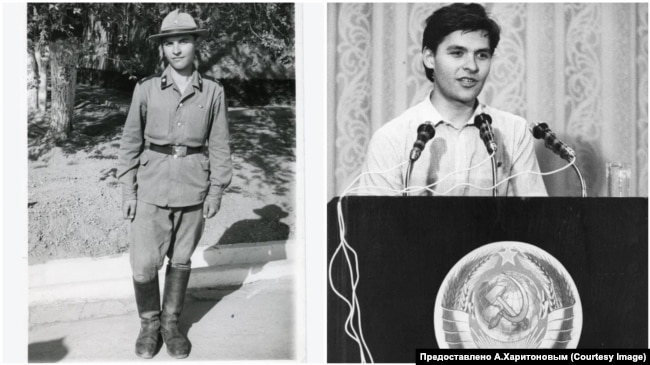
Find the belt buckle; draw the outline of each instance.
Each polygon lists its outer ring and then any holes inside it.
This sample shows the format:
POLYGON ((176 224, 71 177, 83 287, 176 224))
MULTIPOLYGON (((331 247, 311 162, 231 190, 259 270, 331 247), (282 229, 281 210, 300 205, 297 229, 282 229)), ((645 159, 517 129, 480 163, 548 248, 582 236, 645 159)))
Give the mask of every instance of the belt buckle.
POLYGON ((184 157, 187 155, 187 146, 181 145, 172 145, 172 154, 173 158, 184 157))

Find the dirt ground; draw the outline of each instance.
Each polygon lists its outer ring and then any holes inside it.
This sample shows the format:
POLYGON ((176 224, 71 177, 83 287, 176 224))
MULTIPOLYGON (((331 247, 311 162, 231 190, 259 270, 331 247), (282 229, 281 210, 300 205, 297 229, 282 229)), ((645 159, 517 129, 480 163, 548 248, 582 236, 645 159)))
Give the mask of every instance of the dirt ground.
MULTIPOLYGON (((123 126, 130 101, 130 94, 95 87, 80 85, 77 90, 73 122, 73 132, 69 141, 55 146, 43 141, 48 120, 46 115, 31 115, 28 121, 29 153, 28 166, 29 264, 35 264, 61 258, 106 256, 128 251, 128 223, 121 218, 121 188, 116 178, 119 145, 123 126)), ((293 238, 295 229, 295 106, 265 106, 245 108, 229 108, 229 115, 234 172, 233 180, 223 199, 221 209, 216 217, 208 220, 200 246, 249 242, 260 242, 293 238)))

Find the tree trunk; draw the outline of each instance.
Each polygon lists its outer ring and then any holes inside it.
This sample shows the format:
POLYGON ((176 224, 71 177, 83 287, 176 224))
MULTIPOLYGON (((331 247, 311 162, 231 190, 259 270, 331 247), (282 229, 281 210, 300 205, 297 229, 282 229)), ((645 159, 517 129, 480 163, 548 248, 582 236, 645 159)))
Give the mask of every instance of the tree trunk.
POLYGON ((30 113, 38 110, 38 90, 39 85, 38 74, 38 70, 36 58, 34 52, 34 47, 30 45, 28 48, 28 57, 27 80, 27 87, 28 109, 30 113))
POLYGON ((79 45, 77 41, 69 39, 64 40, 59 40, 50 43, 51 93, 50 126, 48 133, 55 141, 61 141, 67 139, 72 128, 71 122, 73 113, 78 58, 79 52, 79 45))
POLYGON ((38 71, 38 78, 39 82, 38 86, 37 103, 38 110, 45 111, 47 108, 47 91, 48 71, 48 67, 49 61, 45 54, 47 50, 42 46, 36 45, 34 50, 34 54, 37 65, 38 71))

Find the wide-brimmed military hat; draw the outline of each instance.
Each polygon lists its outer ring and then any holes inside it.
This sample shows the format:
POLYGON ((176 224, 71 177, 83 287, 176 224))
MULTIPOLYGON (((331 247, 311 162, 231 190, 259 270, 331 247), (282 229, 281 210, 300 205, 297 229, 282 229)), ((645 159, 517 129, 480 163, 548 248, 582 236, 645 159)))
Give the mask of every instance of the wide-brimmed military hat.
POLYGON ((168 14, 163 20, 161 27, 160 33, 153 35, 148 38, 150 40, 161 39, 159 38, 187 34, 194 34, 200 36, 206 36, 209 32, 205 29, 198 29, 197 25, 192 16, 186 13, 182 13, 177 9, 168 14))

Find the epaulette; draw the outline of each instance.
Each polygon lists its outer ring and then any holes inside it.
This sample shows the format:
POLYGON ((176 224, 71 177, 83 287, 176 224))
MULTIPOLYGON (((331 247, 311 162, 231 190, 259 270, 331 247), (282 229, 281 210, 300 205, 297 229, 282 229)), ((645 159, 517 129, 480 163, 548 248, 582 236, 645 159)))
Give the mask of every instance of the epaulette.
POLYGON ((153 74, 142 79, 138 81, 138 84, 141 84, 148 80, 149 80, 156 77, 160 77, 162 74, 162 72, 157 72, 159 73, 153 74))
POLYGON ((223 86, 220 81, 215 78, 211 76, 206 75, 202 75, 202 78, 208 80, 212 81, 216 83, 220 86, 223 86))

